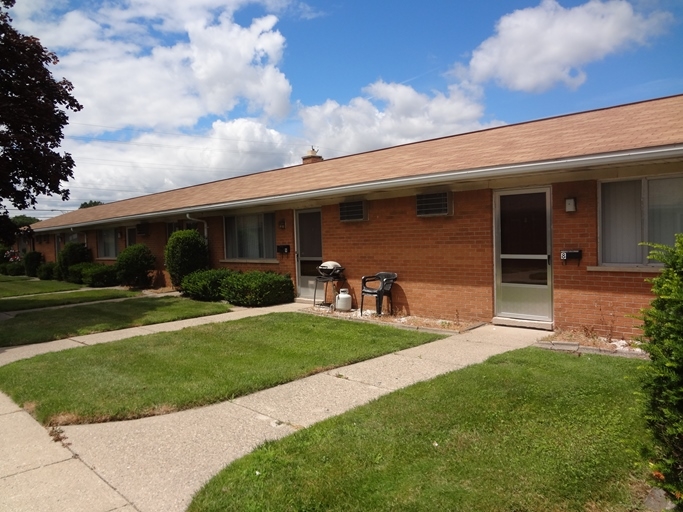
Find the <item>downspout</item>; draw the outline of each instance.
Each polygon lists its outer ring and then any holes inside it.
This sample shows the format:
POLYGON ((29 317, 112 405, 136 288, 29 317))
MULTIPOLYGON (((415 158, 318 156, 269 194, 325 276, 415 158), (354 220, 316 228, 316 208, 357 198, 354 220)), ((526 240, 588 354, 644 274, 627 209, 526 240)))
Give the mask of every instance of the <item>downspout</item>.
MULTIPOLYGON (((87 247, 88 247, 87 240, 87 232, 83 232, 84 236, 84 246, 87 247)), ((75 232, 73 226, 71 229, 71 232, 75 232)))
POLYGON ((193 218, 188 214, 190 213, 186 214, 186 218, 191 221, 198 222, 202 222, 204 225, 204 237, 208 247, 208 222, 204 220, 193 218))

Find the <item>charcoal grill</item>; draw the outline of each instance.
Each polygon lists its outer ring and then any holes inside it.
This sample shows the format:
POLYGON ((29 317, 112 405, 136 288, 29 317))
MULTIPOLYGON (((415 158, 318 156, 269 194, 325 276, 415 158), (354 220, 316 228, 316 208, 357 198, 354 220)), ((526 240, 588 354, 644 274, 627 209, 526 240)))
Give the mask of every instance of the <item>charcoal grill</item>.
POLYGON ((326 261, 316 268, 320 275, 316 278, 313 301, 314 305, 326 306, 328 307, 333 304, 325 302, 327 295, 327 288, 329 283, 332 283, 335 295, 338 293, 334 283, 346 281, 343 273, 345 268, 335 261, 326 261), (324 296, 323 300, 320 304, 316 304, 316 298, 318 283, 324 283, 324 296))

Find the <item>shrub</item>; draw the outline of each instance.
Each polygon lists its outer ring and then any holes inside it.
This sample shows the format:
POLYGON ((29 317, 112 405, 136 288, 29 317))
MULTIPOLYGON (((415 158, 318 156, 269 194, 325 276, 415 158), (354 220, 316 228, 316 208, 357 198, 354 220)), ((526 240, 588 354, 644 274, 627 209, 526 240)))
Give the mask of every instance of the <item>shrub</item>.
POLYGON ((115 286, 119 283, 117 273, 117 267, 118 266, 94 263, 82 269, 82 279, 84 284, 90 287, 106 287, 115 286))
POLYGON ((184 277, 181 284, 183 294, 195 300, 206 301, 218 301, 223 300, 223 285, 226 279, 235 272, 228 269, 211 269, 209 270, 198 270, 184 277))
POLYGON ((37 272, 37 277, 42 280, 52 280, 54 277, 54 272, 56 265, 54 262, 46 262, 38 266, 37 272))
POLYGON ((683 511, 683 232, 676 235, 674 248, 653 243, 650 257, 666 264, 663 272, 651 280, 652 290, 656 296, 649 309, 643 311, 644 348, 650 355, 650 363, 646 368, 645 390, 646 394, 646 419, 658 445, 659 451, 654 473, 657 485, 669 493, 679 509, 683 511))
POLYGON ((57 256, 57 266, 59 269, 55 274, 55 278, 61 280, 69 280, 69 268, 74 265, 92 261, 92 256, 90 250, 83 244, 75 242, 67 242, 57 256))
POLYGON ((32 277, 36 277, 38 268, 43 261, 43 255, 39 252, 33 251, 27 253, 24 258, 24 262, 25 270, 26 275, 32 277))
POLYGON ((286 303, 294 301, 294 287, 289 275, 283 275, 272 272, 251 271, 244 273, 233 273, 225 279, 222 290, 224 298, 230 303, 234 305, 250 307, 260 307, 286 303))
POLYGON ((180 289, 184 277, 197 270, 202 270, 208 268, 208 249, 204 238, 195 230, 181 230, 172 234, 164 250, 166 268, 170 275, 173 286, 180 289))
POLYGON ((25 274, 25 269, 23 261, 15 261, 6 264, 7 275, 12 276, 20 276, 25 274))
POLYGON ((84 262, 82 263, 78 263, 74 265, 69 266, 66 276, 66 281, 77 284, 83 284, 83 272, 87 269, 100 264, 94 263, 84 262))
POLYGON ((0 265, 0 275, 8 275, 7 263, 5 262, 1 262, 0 265))
POLYGON ((116 266, 117 270, 116 275, 117 280, 120 284, 137 288, 148 288, 151 284, 151 277, 150 272, 155 269, 155 263, 156 259, 149 248, 143 244, 135 244, 128 247, 121 252, 118 257, 116 266))

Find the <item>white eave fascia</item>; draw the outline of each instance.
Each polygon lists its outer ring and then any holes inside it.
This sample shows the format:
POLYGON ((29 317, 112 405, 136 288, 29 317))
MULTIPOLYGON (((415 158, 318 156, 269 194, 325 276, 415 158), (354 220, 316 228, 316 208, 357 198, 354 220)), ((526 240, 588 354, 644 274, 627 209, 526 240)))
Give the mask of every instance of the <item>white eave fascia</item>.
POLYGON ((525 175, 545 172, 573 170, 587 167, 635 163, 643 161, 683 157, 683 144, 673 146, 628 151, 518 164, 487 167, 467 170, 446 171, 433 174, 401 177, 293 193, 176 209, 100 220, 34 230, 35 233, 90 227, 90 226, 144 221, 176 215, 199 214, 231 209, 264 206, 285 202, 293 202, 333 196, 356 195, 385 189, 435 185, 451 182, 491 179, 519 175, 525 175))

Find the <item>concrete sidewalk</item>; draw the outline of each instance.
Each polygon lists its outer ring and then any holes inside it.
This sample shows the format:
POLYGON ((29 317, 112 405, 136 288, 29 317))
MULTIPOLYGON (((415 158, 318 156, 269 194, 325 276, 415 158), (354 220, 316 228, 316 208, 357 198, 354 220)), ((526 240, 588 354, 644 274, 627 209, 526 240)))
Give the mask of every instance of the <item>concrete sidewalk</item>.
MULTIPOLYGON (((227 402, 167 415, 122 422, 63 427, 64 445, 53 441, 46 430, 5 396, 0 394, 0 435, 3 440, 0 452, 0 511, 67 511, 100 512, 110 511, 169 512, 185 510, 194 494, 210 478, 232 461, 248 453, 264 441, 279 438, 403 387, 483 361, 492 355, 535 344, 546 332, 487 325, 468 332, 371 360, 332 370, 227 402)), ((234 318, 269 312, 308 308, 310 304, 291 305, 229 313, 234 318)), ((0 365, 7 359, 20 358, 18 352, 0 355, 0 365)))

